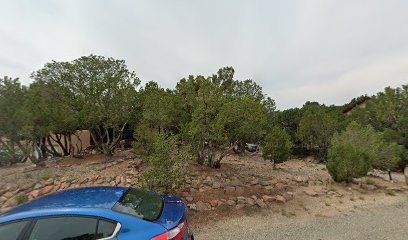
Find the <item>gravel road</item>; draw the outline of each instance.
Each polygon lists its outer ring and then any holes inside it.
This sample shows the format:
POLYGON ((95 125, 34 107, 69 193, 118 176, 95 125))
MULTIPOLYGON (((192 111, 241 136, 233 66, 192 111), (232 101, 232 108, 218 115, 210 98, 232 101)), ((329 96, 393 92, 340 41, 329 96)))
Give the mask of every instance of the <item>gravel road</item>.
POLYGON ((318 217, 314 216, 306 217, 302 217, 298 216, 289 218, 279 214, 267 213, 254 216, 231 219, 199 229, 195 234, 195 239, 211 239, 215 240, 222 239, 249 239, 253 240, 264 239, 295 239, 332 240, 358 239, 359 240, 367 239, 374 240, 381 239, 404 240, 408 239, 408 199, 405 197, 397 204, 356 209, 349 213, 332 217, 318 217))

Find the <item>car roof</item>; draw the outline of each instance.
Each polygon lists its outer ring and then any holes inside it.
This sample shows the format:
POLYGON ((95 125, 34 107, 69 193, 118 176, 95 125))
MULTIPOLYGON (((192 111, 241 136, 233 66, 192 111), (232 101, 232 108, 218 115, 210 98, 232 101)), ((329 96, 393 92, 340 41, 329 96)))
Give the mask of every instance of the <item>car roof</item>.
POLYGON ((85 208, 102 209, 111 209, 115 204, 124 194, 129 189, 125 187, 109 187, 106 186, 102 187, 88 187, 66 190, 47 195, 15 208, 1 215, 0 217, 8 216, 21 213, 39 210, 56 209, 62 210, 65 209, 81 209, 85 208))

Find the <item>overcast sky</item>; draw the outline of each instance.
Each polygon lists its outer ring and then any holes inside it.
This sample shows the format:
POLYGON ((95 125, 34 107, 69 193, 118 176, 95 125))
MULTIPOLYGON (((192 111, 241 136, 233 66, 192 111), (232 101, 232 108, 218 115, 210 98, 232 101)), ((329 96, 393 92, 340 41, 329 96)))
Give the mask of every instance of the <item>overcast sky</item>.
POLYGON ((0 0, 0 76, 18 77, 27 85, 30 81, 30 73, 40 68, 47 62, 53 60, 61 61, 72 60, 83 55, 97 54, 126 60, 129 69, 134 70, 143 82, 155 80, 165 87, 173 88, 178 80, 191 74, 208 76, 224 66, 234 66, 237 79, 253 79, 263 87, 265 93, 274 98, 279 109, 302 106, 305 101, 317 101, 327 104, 344 104, 352 98, 365 93, 372 94, 381 90, 386 86, 399 86, 408 82, 408 1, 381 0, 303 1, 240 1, 150 0, 143 1, 105 0, 56 0, 52 1, 38 0, 0 0))

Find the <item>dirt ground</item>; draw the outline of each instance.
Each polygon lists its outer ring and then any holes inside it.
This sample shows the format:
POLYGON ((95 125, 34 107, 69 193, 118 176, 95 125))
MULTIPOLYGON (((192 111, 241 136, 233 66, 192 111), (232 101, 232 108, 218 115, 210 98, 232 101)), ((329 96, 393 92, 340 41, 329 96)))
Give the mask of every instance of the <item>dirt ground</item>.
MULTIPOLYGON (((275 170, 271 163, 263 160, 259 154, 246 153, 242 155, 229 154, 223 162, 220 169, 213 169, 195 164, 191 164, 191 176, 185 189, 176 194, 185 198, 190 207, 201 202, 211 206, 204 211, 193 209, 189 211, 191 225, 199 233, 218 222, 222 222, 249 217, 282 217, 289 219, 322 219, 354 213, 355 209, 385 206, 396 203, 400 196, 407 196, 407 188, 402 173, 393 173, 394 181, 388 181, 387 173, 375 172, 368 176, 349 184, 341 184, 333 182, 324 164, 316 163, 313 158, 293 159, 281 164, 275 170), (240 198, 263 199, 264 196, 293 196, 285 201, 268 201, 264 208, 257 204, 238 204, 240 198), (230 199, 234 199, 234 204, 226 204, 230 199), (231 192, 227 189, 235 186, 231 192)), ((89 156, 83 159, 69 158, 47 161, 45 167, 36 167, 30 163, 0 169, 1 180, 0 185, 16 184, 20 187, 25 184, 38 182, 42 186, 47 186, 46 182, 53 178, 54 182, 78 182, 71 187, 94 185, 134 185, 145 168, 140 159, 130 151, 120 151, 112 158, 108 159, 103 156, 97 155, 89 156)), ((57 192, 63 189, 55 188, 57 192)))

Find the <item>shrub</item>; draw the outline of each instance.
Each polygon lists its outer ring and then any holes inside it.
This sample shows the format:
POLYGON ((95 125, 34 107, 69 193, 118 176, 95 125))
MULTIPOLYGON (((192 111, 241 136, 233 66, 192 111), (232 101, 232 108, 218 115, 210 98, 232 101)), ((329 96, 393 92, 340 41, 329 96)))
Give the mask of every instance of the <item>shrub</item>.
POLYGON ((298 126, 297 133, 297 138, 300 142, 303 147, 310 153, 316 154, 319 159, 324 160, 326 159, 327 153, 330 143, 330 141, 334 133, 339 129, 341 124, 338 121, 332 114, 327 113, 322 109, 318 109, 316 110, 308 110, 303 114, 298 126))
POLYGON ((183 146, 177 147, 177 136, 171 136, 167 137, 163 135, 159 135, 154 142, 151 156, 146 158, 146 162, 152 167, 144 173, 141 178, 142 186, 154 191, 165 193, 176 190, 182 187, 185 182, 188 173, 187 170, 187 162, 192 159, 191 152, 191 148, 187 146, 183 146))
POLYGON ((133 143, 133 148, 135 152, 146 156, 151 154, 153 150, 153 145, 157 135, 159 135, 157 130, 156 129, 152 129, 149 125, 144 122, 142 122, 135 130, 134 132, 135 136, 135 140, 133 143))
POLYGON ((359 148, 350 143, 346 143, 344 144, 335 144, 331 146, 328 153, 328 157, 327 168, 330 174, 337 183, 343 181, 350 182, 354 178, 366 176, 371 167, 371 162, 369 153, 365 149, 359 148))
POLYGON ((292 145, 289 134, 283 129, 275 126, 265 138, 262 151, 263 158, 266 160, 269 160, 273 162, 275 168, 276 163, 281 163, 285 161, 290 157, 292 145))
POLYGON ((19 162, 24 162, 25 160, 25 158, 22 152, 17 149, 15 145, 8 143, 8 144, 3 141, 4 142, 0 144, 0 167, 3 166, 10 165, 19 162))
POLYGON ((46 171, 44 171, 40 176, 41 179, 43 180, 47 180, 54 177, 55 176, 52 172, 46 171))
POLYGON ((386 143, 383 133, 376 132, 370 125, 364 127, 353 121, 347 127, 341 134, 335 134, 331 142, 331 146, 329 150, 329 158, 330 164, 328 163, 329 172, 336 181, 348 181, 355 177, 360 177, 365 175, 371 166, 372 167, 384 170, 389 170, 397 167, 405 148, 395 143, 386 143), (366 162, 369 164, 367 169, 366 162))
POLYGON ((28 197, 25 195, 19 195, 16 197, 17 205, 20 205, 28 201, 28 197))

